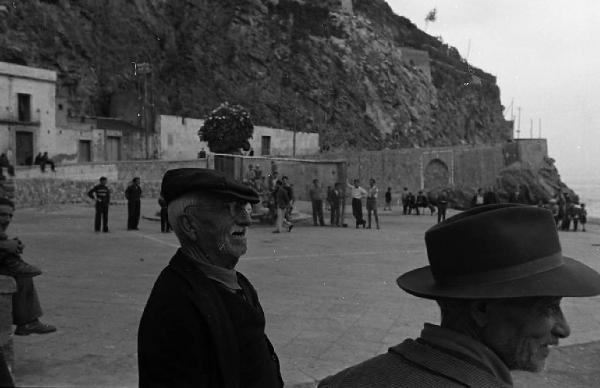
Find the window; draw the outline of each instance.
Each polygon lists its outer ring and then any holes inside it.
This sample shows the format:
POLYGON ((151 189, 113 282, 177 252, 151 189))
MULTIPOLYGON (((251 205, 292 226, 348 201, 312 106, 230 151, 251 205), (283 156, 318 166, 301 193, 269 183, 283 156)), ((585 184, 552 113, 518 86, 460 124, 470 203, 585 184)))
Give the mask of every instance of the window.
POLYGON ((18 96, 18 121, 25 122, 31 122, 31 95, 19 93, 18 96))

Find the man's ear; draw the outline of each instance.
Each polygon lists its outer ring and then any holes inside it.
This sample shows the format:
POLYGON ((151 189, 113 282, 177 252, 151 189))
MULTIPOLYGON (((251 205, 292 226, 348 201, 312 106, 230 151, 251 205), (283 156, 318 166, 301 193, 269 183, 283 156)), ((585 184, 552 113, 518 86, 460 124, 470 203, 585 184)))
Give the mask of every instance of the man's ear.
POLYGON ((473 320, 477 326, 481 328, 485 327, 489 324, 490 320, 490 315, 489 317, 490 309, 490 302, 485 300, 475 300, 470 303, 469 308, 469 312, 473 320))
POLYGON ((193 218, 186 214, 181 214, 177 217, 177 221, 180 227, 180 229, 185 235, 188 239, 192 241, 196 241, 196 227, 193 218))

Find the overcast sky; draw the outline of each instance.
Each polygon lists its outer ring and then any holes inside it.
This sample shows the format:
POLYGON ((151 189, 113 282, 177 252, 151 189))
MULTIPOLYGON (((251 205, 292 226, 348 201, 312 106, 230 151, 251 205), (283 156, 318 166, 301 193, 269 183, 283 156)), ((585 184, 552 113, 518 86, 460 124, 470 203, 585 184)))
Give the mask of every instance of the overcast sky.
POLYGON ((421 29, 434 36, 441 36, 445 42, 455 46, 470 63, 496 76, 501 92, 502 103, 507 108, 505 117, 510 118, 510 102, 514 100, 514 114, 517 115, 517 107, 521 107, 521 138, 530 136, 530 120, 533 119, 534 137, 538 137, 538 119, 542 119, 542 136, 548 139, 549 153, 554 159, 561 175, 567 183, 581 175, 600 177, 600 67, 600 0, 588 0, 387 0, 395 13, 407 17, 421 29), (432 8, 437 8, 437 21, 425 27, 425 17, 432 8))

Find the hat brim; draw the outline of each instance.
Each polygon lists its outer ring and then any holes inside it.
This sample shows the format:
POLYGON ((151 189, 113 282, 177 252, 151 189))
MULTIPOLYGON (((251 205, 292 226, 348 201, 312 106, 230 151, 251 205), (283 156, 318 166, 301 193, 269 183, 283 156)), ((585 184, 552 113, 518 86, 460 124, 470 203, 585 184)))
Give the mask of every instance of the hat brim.
POLYGON ((255 194, 251 195, 247 195, 236 191, 228 190, 217 190, 213 189, 210 193, 214 194, 217 197, 222 200, 227 202, 231 201, 240 202, 247 202, 253 204, 260 203, 260 198, 255 194))
POLYGON ((436 284, 429 266, 419 268, 401 275, 397 280, 397 284, 405 291, 415 296, 430 299, 450 298, 455 299, 493 299, 542 296, 571 297, 586 297, 600 295, 600 274, 583 263, 568 257, 563 257, 564 265, 545 272, 509 281, 473 285, 451 286, 440 286, 436 284))

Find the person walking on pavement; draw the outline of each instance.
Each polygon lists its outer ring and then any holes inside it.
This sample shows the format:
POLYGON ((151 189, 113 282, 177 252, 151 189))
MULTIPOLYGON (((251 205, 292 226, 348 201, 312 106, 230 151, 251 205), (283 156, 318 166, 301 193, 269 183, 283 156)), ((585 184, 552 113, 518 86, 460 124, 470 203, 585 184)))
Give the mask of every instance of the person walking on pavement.
POLYGON ((366 220, 363 219, 362 204, 362 198, 367 196, 367 191, 359 185, 359 180, 354 178, 353 185, 350 185, 347 181, 347 186, 351 189, 352 205, 353 216, 354 216, 356 223, 356 229, 361 225, 365 228, 366 224, 366 220))
POLYGON ((103 176, 99 181, 100 183, 92 188, 88 193, 88 197, 95 200, 95 213, 94 230, 99 233, 102 225, 102 232, 107 233, 109 232, 108 225, 108 210, 110 202, 110 189, 106 186, 107 178, 103 176))
POLYGON ((367 228, 371 229, 371 218, 373 213, 375 220, 377 229, 380 229, 379 221, 378 217, 377 208, 377 200, 379 191, 375 183, 375 180, 371 178, 369 182, 370 186, 367 191, 366 207, 368 215, 368 224, 367 228))
POLYGON ((167 204, 162 195, 160 196, 159 197, 158 201, 160 208, 160 212, 161 232, 164 233, 170 233, 171 231, 171 226, 168 219, 168 209, 167 204))
POLYGON ((392 209, 392 191, 391 193, 392 188, 390 187, 389 186, 387 190, 385 193, 385 205, 383 211, 387 210, 391 211, 392 209))
POLYGON ((277 215, 276 224, 276 230, 272 233, 280 233, 283 226, 287 227, 290 233, 294 225, 286 219, 286 214, 287 210, 290 205, 290 200, 288 192, 284 186, 282 181, 277 181, 274 195, 275 199, 275 203, 277 215))
POLYGON ((125 192, 125 196, 128 202, 128 215, 127 230, 139 230, 138 227, 140 217, 141 207, 141 202, 142 190, 140 186, 140 177, 134 177, 132 182, 127 188, 125 192))
POLYGON ((403 215, 411 214, 410 213, 410 201, 409 194, 407 187, 404 187, 401 196, 401 200, 403 211, 403 215))
POLYGON ((341 195, 342 195, 340 182, 336 182, 330 194, 330 199, 329 197, 330 205, 330 212, 331 210, 330 219, 330 225, 340 227, 340 217, 341 195))
POLYGON ((321 225, 319 226, 324 226, 323 211, 322 188, 318 179, 313 179, 313 185, 309 191, 312 207, 313 222, 314 226, 321 225))
POLYGON ((438 224, 446 219, 446 214, 448 203, 448 198, 446 194, 446 190, 442 190, 440 194, 438 196, 436 201, 438 214, 437 220, 438 224))

